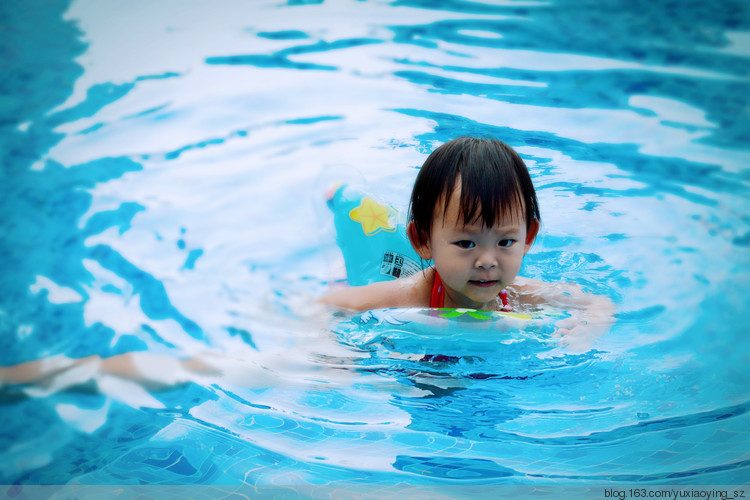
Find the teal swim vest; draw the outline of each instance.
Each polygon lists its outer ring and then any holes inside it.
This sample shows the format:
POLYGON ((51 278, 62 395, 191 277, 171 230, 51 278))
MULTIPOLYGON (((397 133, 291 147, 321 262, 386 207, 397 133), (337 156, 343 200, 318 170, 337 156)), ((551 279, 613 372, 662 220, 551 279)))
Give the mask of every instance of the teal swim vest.
POLYGON ((334 215, 337 243, 343 253, 348 283, 353 286, 362 285, 409 276, 432 265, 432 261, 425 261, 420 258, 410 244, 406 232, 405 218, 392 206, 348 185, 340 185, 328 198, 328 205, 334 215))

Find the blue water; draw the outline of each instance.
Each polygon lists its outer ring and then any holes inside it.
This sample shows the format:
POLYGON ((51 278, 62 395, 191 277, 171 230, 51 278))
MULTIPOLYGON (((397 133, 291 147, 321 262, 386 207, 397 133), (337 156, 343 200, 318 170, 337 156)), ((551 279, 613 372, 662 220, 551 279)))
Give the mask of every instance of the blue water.
POLYGON ((746 484, 750 478, 748 342, 750 262, 750 11, 746 2, 586 1, 464 1, 112 2, 40 0, 0 4, 0 236, 0 367, 43 359, 42 377, 0 385, 0 483, 45 484, 746 484), (524 265, 524 275, 549 281, 568 281, 613 299, 619 311, 612 330, 584 346, 564 342, 547 326, 473 332, 405 323, 389 311, 354 317, 319 310, 312 299, 344 276, 323 194, 333 181, 359 181, 376 195, 404 207, 418 166, 436 145, 463 134, 496 136, 517 149, 530 167, 542 207, 543 231, 524 265), (91 355, 133 363, 136 378, 94 361, 57 371, 91 355))

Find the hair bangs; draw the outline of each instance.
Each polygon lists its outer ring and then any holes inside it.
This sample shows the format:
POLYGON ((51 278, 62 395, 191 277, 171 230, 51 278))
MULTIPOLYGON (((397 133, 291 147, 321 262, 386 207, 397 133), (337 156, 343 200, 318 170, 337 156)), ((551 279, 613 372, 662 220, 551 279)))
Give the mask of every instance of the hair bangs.
POLYGON ((522 188, 517 169, 508 167, 515 163, 517 156, 509 154, 504 148, 490 148, 485 141, 475 141, 466 148, 459 164, 458 174, 461 180, 461 194, 459 202, 459 214, 465 225, 479 222, 486 227, 493 227, 508 213, 512 216, 525 213, 524 208, 522 188))
POLYGON ((464 174, 460 176, 461 181, 461 191, 459 203, 459 216, 464 225, 480 223, 485 227, 492 227, 499 223, 506 214, 513 217, 519 216, 523 217, 523 199, 518 183, 507 176, 473 176, 464 174))

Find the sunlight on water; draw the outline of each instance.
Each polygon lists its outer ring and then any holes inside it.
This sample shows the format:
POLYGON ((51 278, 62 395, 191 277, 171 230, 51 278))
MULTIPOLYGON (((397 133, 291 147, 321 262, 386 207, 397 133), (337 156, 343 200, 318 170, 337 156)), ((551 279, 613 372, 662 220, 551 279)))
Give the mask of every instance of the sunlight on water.
POLYGON ((607 484, 745 484, 748 467, 747 291, 750 238, 748 208, 748 38, 750 14, 743 2, 687 3, 675 9, 665 2, 472 1, 176 2, 58 0, 39 8, 0 7, 4 53, 0 128, 3 292, 0 302, 0 416, 0 482, 31 484, 607 484), (314 301, 332 282, 346 278, 323 193, 336 182, 359 184, 403 211, 418 167, 436 145, 466 134, 495 136, 513 146, 529 165, 542 208, 543 230, 524 264, 523 274, 552 282, 572 282, 613 299, 619 311, 611 332, 584 344, 558 338, 552 320, 518 324, 503 318, 491 327, 464 318, 449 320, 415 310, 373 311, 353 316, 324 309, 314 301))

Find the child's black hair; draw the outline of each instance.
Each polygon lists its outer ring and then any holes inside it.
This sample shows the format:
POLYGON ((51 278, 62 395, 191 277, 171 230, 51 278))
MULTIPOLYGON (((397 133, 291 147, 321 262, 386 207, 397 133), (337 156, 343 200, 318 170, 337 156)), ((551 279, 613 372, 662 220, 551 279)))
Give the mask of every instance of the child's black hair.
POLYGON ((465 225, 481 220, 485 227, 492 227, 501 218, 502 214, 517 207, 525 207, 525 219, 528 229, 534 220, 541 221, 536 193, 525 163, 513 149, 501 141, 487 138, 461 137, 443 144, 433 151, 424 163, 416 178, 411 197, 409 211, 409 220, 414 222, 420 237, 430 237, 434 213, 439 200, 443 197, 443 215, 447 210, 448 204, 457 179, 461 179, 460 216, 465 225))

